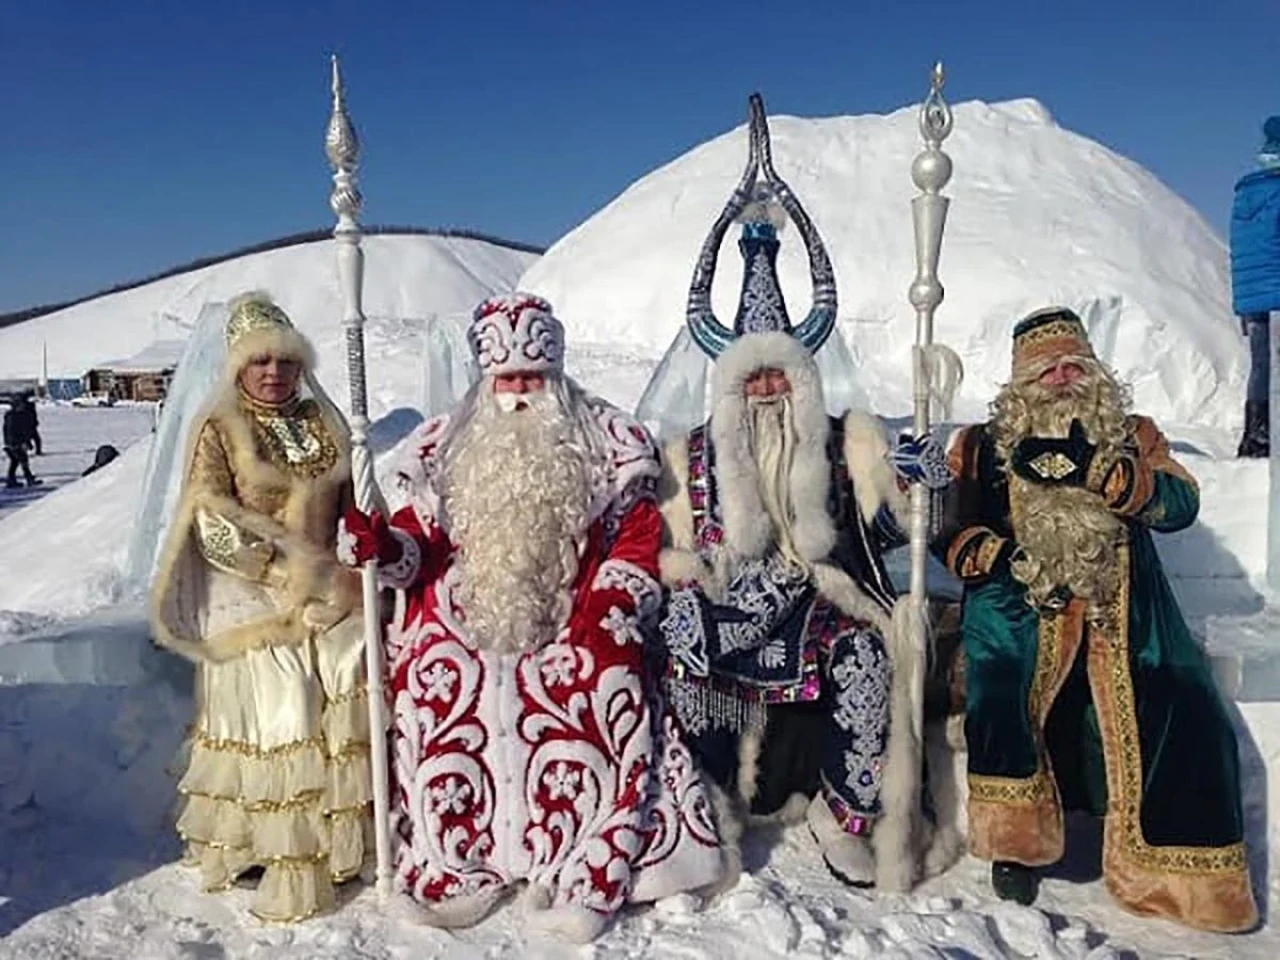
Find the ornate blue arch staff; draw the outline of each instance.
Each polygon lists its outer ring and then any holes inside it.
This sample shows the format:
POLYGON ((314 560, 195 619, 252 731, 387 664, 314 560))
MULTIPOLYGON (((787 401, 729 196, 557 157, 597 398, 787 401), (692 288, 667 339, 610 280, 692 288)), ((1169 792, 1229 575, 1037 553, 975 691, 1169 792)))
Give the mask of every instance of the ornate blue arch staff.
MULTIPOLYGON (((352 472, 356 506, 367 514, 379 504, 368 441, 368 414, 363 330, 365 319, 362 310, 363 258, 360 227, 357 218, 363 202, 354 178, 360 144, 347 112, 337 55, 332 56, 332 112, 326 129, 325 150, 334 171, 330 205, 338 220, 334 232, 339 284, 343 300, 351 413, 352 472)), ((391 891, 392 871, 388 814, 388 783, 386 729, 384 718, 384 665, 379 598, 376 579, 376 558, 362 567, 362 584, 374 814, 377 892, 385 898, 391 891)))
MULTIPOLYGON (((812 354, 818 352, 836 326, 837 296, 833 269, 822 239, 794 193, 773 168, 769 133, 762 97, 756 92, 749 97, 749 159, 737 187, 706 238, 697 261, 689 293, 686 318, 693 340, 714 360, 741 334, 760 331, 743 327, 745 318, 769 313, 770 328, 790 333, 812 354), (796 225, 808 255, 813 292, 811 309, 803 322, 793 329, 776 282, 767 290, 750 290, 749 277, 776 277, 773 271, 744 271, 743 307, 758 298, 773 301, 775 310, 759 313, 740 308, 733 330, 726 327, 716 318, 710 301, 719 248, 728 229, 752 204, 766 205, 775 199, 796 225), (761 170, 764 175, 764 183, 757 183, 761 170)), ((778 224, 767 225, 768 236, 745 236, 743 244, 764 241, 764 247, 750 255, 777 258, 777 242, 772 235, 778 224)))

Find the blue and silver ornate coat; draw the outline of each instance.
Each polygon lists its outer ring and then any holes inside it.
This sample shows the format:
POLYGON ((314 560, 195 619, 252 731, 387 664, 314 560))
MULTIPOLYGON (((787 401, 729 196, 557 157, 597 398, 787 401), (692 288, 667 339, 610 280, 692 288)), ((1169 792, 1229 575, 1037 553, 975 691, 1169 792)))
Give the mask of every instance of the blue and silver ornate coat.
MULTIPOLYGON (((738 773, 744 767, 786 770, 775 801, 792 792, 823 794, 842 825, 883 813, 881 790, 889 754, 894 674, 890 640, 890 617, 895 595, 882 561, 883 551, 906 542, 898 520, 905 517, 905 497, 897 487, 882 426, 877 419, 853 412, 840 419, 828 417, 805 364, 785 370, 792 387, 792 414, 797 440, 790 473, 791 540, 803 563, 787 562, 777 548, 774 527, 761 501, 740 404, 740 384, 722 383, 711 421, 666 448, 661 500, 666 533, 661 565, 666 594, 658 637, 670 702, 705 770, 723 786, 753 802, 738 773), (771 737, 770 728, 783 722, 784 715, 805 718, 790 742, 771 737), (771 759, 770 753, 800 747, 806 759, 771 759), (761 756, 743 757, 744 743, 762 744, 761 756)), ((770 813, 771 801, 755 805, 756 812, 770 813)))

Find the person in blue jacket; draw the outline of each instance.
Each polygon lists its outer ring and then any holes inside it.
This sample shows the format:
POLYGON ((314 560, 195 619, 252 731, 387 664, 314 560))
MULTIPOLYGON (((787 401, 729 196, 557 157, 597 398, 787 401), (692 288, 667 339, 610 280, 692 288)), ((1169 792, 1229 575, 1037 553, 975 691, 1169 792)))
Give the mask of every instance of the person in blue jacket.
POLYGON ((1233 310, 1240 318, 1243 332, 1250 340, 1251 363, 1246 397, 1245 428, 1238 450, 1240 457, 1265 457, 1269 455, 1270 317, 1272 311, 1280 311, 1280 116, 1271 116, 1263 123, 1264 144, 1257 157, 1258 168, 1240 178, 1236 184, 1230 226, 1233 310))

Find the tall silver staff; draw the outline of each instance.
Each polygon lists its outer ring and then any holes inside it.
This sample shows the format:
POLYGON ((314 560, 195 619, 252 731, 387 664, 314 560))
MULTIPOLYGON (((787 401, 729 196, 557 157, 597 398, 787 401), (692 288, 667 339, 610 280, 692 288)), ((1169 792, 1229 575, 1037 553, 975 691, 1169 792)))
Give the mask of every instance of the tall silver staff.
MULTIPOLYGON (((363 203, 354 178, 359 149, 357 135, 347 113, 337 55, 332 56, 332 110, 325 137, 325 151, 334 171, 330 206, 338 218, 334 234, 346 340, 351 416, 352 470, 357 507, 367 513, 375 506, 376 494, 372 457, 368 445, 368 415, 363 330, 365 319, 362 310, 363 258, 360 227, 356 219, 363 203)), ((363 605, 367 677, 378 894, 390 894, 392 875, 388 816, 388 785, 386 735, 384 719, 384 671, 376 559, 369 560, 362 569, 363 605)))
MULTIPOLYGON (((918 271, 907 296, 917 313, 916 338, 913 354, 914 437, 923 439, 931 427, 930 398, 936 398, 947 417, 952 396, 962 374, 958 357, 946 347, 933 342, 934 312, 945 296, 937 271, 949 199, 939 193, 952 176, 952 162, 940 144, 951 133, 953 116, 941 93, 945 77, 940 61, 933 67, 931 90, 921 109, 918 125, 926 146, 914 159, 911 171, 913 182, 922 193, 911 200, 918 271)), ((933 469, 925 472, 931 479, 910 485, 910 601, 914 616, 911 620, 923 634, 926 630, 926 569, 930 528, 930 488, 946 485, 946 469, 939 461, 942 451, 936 444, 932 449, 933 469)), ((923 670, 917 676, 913 697, 917 714, 913 719, 917 732, 923 728, 923 670)), ((917 637, 917 652, 926 650, 927 634, 917 637)))

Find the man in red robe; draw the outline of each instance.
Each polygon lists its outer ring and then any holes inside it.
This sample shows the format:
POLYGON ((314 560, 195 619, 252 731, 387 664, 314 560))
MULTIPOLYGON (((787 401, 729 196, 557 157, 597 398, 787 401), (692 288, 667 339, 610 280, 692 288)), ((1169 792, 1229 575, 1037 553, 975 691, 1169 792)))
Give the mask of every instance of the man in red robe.
POLYGON ((688 753, 658 704, 644 664, 643 637, 662 596, 657 574, 662 522, 655 501, 659 464, 655 443, 637 421, 581 388, 563 373, 563 328, 541 298, 521 294, 484 301, 475 311, 467 339, 483 376, 451 413, 425 422, 410 440, 398 481, 408 503, 387 521, 353 512, 344 519, 339 549, 349 564, 377 556, 382 584, 399 590, 396 615, 386 637, 392 704, 392 801, 398 883, 438 925, 459 926, 477 922, 522 881, 529 926, 583 943, 595 937, 622 902, 656 899, 712 885, 723 873, 721 848, 707 795, 688 753))

